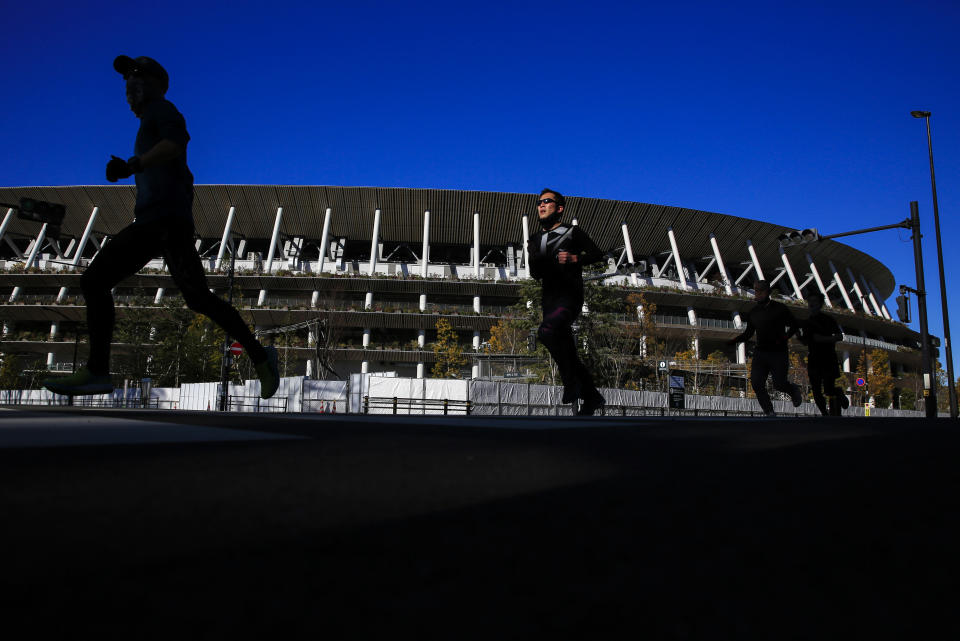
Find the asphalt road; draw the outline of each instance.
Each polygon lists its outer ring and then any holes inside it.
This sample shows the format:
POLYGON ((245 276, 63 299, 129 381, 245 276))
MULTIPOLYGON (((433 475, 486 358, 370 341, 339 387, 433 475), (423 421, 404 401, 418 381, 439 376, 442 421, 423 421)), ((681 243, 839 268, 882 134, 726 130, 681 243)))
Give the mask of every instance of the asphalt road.
POLYGON ((54 408, 40 411, 0 410, 0 582, 4 629, 27 623, 30 638, 49 632, 60 638, 201 638, 690 639, 960 639, 957 457, 960 434, 955 421, 912 419, 657 419, 331 417, 54 408))

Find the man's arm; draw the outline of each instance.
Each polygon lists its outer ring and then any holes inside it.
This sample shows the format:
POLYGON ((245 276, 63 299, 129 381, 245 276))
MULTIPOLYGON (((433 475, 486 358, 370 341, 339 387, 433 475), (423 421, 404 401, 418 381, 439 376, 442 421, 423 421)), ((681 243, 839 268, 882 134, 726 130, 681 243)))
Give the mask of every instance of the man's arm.
POLYGON ((576 244, 574 250, 563 250, 557 253, 557 262, 562 264, 567 263, 579 263, 583 265, 588 265, 599 261, 605 258, 606 254, 599 249, 588 235, 578 227, 574 227, 574 232, 576 244))
POLYGON ((183 147, 178 143, 168 139, 163 139, 145 153, 139 157, 140 167, 144 169, 164 164, 180 156, 183 152, 183 147))
POLYGON ((757 330, 750 319, 750 315, 748 312, 747 317, 747 324, 745 330, 740 334, 734 338, 728 341, 728 344, 734 345, 745 342, 751 338, 755 332, 757 330))
POLYGON ((791 337, 799 332, 800 327, 795 318, 787 307, 783 304, 783 324, 786 331, 784 340, 788 342, 791 337))
POLYGON ((841 341, 843 338, 843 333, 841 328, 835 320, 831 318, 830 320, 832 325, 830 334, 823 334, 815 332, 812 333, 812 338, 813 342, 834 344, 841 341))

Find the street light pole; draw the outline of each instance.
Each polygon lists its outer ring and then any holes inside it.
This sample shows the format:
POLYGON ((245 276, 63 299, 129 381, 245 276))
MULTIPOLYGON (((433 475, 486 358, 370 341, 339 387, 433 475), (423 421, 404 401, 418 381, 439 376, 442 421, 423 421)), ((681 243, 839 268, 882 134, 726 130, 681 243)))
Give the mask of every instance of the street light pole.
POLYGON ((948 390, 951 418, 958 419, 958 406, 957 393, 954 381, 952 346, 949 325, 947 294, 944 271, 936 185, 935 178, 930 121, 931 111, 912 111, 911 115, 915 118, 924 118, 926 125, 930 169, 932 188, 934 220, 938 262, 940 291, 942 308, 945 351, 945 356, 947 363, 948 390))

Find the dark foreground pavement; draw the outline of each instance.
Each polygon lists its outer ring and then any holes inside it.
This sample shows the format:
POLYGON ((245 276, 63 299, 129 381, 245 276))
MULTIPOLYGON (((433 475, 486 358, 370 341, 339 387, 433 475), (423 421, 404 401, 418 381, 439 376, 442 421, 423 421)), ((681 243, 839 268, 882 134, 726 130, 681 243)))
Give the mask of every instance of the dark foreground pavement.
POLYGON ((79 410, 33 411, 0 410, 0 525, 3 630, 27 622, 30 639, 51 632, 59 638, 570 639, 960 639, 957 456, 960 437, 956 422, 895 419, 428 419, 79 410))

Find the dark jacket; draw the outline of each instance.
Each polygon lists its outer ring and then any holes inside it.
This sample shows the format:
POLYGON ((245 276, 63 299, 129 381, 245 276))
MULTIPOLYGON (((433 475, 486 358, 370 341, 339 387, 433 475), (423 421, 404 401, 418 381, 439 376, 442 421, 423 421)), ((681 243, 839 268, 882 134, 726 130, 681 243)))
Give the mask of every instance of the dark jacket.
POLYGON ((843 332, 837 321, 825 313, 821 312, 810 316, 801 324, 800 330, 802 339, 809 349, 808 363, 812 364, 820 362, 836 363, 835 342, 842 340, 843 332), (834 342, 817 342, 813 339, 815 335, 833 337, 834 342))
POLYGON ((756 351, 784 352, 788 351, 788 340, 798 329, 797 323, 785 304, 769 299, 764 303, 759 303, 747 313, 747 327, 734 341, 745 342, 756 333, 756 351))
POLYGON ((542 281, 543 305, 544 309, 551 309, 562 305, 579 309, 583 302, 583 282, 582 275, 583 267, 603 259, 605 255, 579 226, 572 226, 564 224, 548 232, 538 232, 529 239, 528 252, 530 260, 530 276, 542 281), (556 256, 562 250, 578 256, 578 262, 559 263, 556 256))

